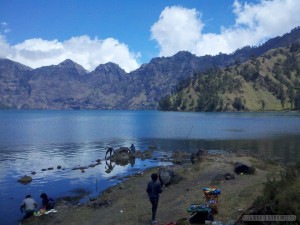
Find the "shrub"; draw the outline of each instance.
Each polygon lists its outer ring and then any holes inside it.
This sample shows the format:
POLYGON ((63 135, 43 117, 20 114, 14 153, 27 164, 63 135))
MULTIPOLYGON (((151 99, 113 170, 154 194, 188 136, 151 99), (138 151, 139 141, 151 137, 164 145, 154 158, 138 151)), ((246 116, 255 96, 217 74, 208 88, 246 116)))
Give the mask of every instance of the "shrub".
MULTIPOLYGON (((297 221, 287 224, 299 224, 300 220, 300 197, 299 193, 300 187, 300 182, 299 178, 300 170, 300 163, 293 167, 288 167, 285 171, 281 173, 281 178, 277 180, 268 178, 261 196, 258 196, 250 208, 246 211, 244 215, 295 215, 297 221)), ((245 221, 242 221, 241 216, 236 224, 249 224, 245 221)), ((270 224, 270 222, 260 221, 262 222, 257 222, 254 224, 270 224)), ((283 224, 279 222, 280 223, 271 223, 273 224, 283 224)), ((251 222, 248 223, 251 224, 251 222)))

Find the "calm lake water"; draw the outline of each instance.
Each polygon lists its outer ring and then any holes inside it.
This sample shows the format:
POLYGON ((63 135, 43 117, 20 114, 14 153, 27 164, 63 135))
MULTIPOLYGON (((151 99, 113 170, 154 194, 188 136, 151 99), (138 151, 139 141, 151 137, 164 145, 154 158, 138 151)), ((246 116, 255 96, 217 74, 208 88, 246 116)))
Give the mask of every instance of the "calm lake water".
POLYGON ((143 170, 150 167, 169 164, 158 160, 136 160, 134 164, 123 166, 116 166, 109 174, 104 160, 105 150, 108 146, 115 148, 123 146, 129 147, 133 142, 137 149, 144 151, 151 145, 159 147, 155 152, 156 159, 171 154, 173 150, 194 151, 200 148, 211 150, 242 151, 250 151, 265 157, 280 158, 285 164, 300 160, 300 113, 293 112, 275 113, 271 112, 259 113, 193 113, 146 111, 0 111, 0 191, 1 195, 0 208, 0 218, 1 224, 8 225, 18 224, 22 216, 19 207, 25 195, 29 193, 41 204, 39 196, 43 191, 56 198, 81 195, 83 190, 88 191, 81 201, 96 195, 108 187, 120 182, 120 178, 143 170), (88 168, 85 173, 71 169, 80 166, 88 166, 101 158, 102 164, 92 168, 88 168), (33 177, 33 181, 26 186, 16 181, 24 175, 29 175, 33 177), (41 170, 52 166, 54 170, 41 170), (64 169, 56 169, 59 164, 64 169), (36 175, 30 175, 32 171, 36 171, 36 175))

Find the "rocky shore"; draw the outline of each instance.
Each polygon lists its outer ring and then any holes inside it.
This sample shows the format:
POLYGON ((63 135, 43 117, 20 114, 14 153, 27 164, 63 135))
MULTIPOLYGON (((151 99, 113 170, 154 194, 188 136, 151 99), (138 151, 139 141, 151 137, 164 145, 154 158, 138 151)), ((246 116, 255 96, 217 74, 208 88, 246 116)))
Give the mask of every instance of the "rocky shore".
MULTIPOLYGON (((265 161, 256 157, 246 154, 221 153, 217 154, 203 154, 200 158, 196 158, 193 164, 189 162, 177 164, 166 168, 172 171, 180 178, 165 187, 160 198, 157 215, 158 224, 165 225, 183 218, 189 218, 190 214, 186 210, 192 204, 197 204, 204 203, 205 200, 202 188, 207 187, 214 187, 221 190, 221 194, 219 197, 218 212, 214 217, 216 221, 222 221, 223 224, 232 224, 238 219, 240 215, 250 207, 254 199, 259 196, 268 177, 279 177, 282 167, 277 164, 265 161), (234 174, 234 166, 236 162, 241 162, 255 167, 255 173, 251 175, 247 174, 234 174), (235 176, 230 179, 226 179, 226 174, 231 174, 235 176)), ((145 190, 151 174, 162 168, 152 168, 143 172, 129 177, 122 183, 108 189, 99 195, 98 199, 90 199, 87 203, 74 205, 66 201, 59 200, 55 208, 58 212, 31 218, 21 224, 25 225, 94 225, 98 224, 129 225, 149 225, 151 220, 151 205, 149 201, 145 190)), ((177 162, 181 156, 177 156, 177 162)))

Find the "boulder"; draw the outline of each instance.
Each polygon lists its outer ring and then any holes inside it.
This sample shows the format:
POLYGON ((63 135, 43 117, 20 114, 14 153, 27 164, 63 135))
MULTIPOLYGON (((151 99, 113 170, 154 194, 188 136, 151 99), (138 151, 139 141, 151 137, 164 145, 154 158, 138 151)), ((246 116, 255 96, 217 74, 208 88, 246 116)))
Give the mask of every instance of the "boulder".
POLYGON ((122 166, 126 165, 131 162, 133 162, 136 156, 135 153, 131 152, 129 148, 125 147, 120 147, 120 148, 115 150, 113 155, 110 158, 111 161, 116 163, 118 165, 122 165, 122 166))
POLYGON ((172 180, 174 176, 174 172, 172 170, 166 169, 160 169, 159 172, 159 179, 162 185, 167 185, 171 184, 172 180))
POLYGON ((30 176, 24 175, 26 176, 24 176, 17 181, 25 185, 31 182, 32 181, 32 177, 30 176))
POLYGON ((130 149, 127 147, 121 147, 117 149, 116 148, 115 153, 126 153, 130 152, 130 149))
POLYGON ((158 173, 159 175, 159 179, 162 185, 170 185, 170 184, 178 182, 181 178, 182 177, 178 177, 180 176, 172 170, 167 168, 160 168, 158 173))
POLYGON ((234 169, 235 173, 240 174, 253 174, 255 171, 254 167, 252 167, 240 162, 236 162, 235 164, 235 168, 234 169))

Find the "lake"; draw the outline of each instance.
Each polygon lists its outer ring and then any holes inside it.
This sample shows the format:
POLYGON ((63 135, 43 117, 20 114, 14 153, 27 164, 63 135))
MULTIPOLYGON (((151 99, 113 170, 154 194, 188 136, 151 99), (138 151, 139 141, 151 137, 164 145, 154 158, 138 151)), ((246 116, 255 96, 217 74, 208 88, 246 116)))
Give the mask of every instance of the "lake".
POLYGON ((40 193, 44 192, 55 198, 61 198, 67 196, 81 196, 81 202, 96 195, 107 188, 121 181, 122 177, 140 172, 150 167, 171 164, 157 160, 137 160, 132 164, 124 166, 117 166, 109 173, 104 159, 106 148, 110 146, 116 148, 123 146, 129 147, 133 142, 138 150, 146 150, 151 146, 158 146, 154 154, 157 159, 166 155, 171 155, 173 151, 178 150, 192 152, 200 148, 209 150, 242 151, 249 151, 264 157, 279 159, 284 163, 293 163, 300 160, 300 112, 223 113, 169 112, 149 111, 12 111, 0 111, 0 189, 2 200, 0 204, 0 218, 1 224, 10 225, 18 224, 22 216, 19 207, 26 194, 30 194, 41 205, 40 193), (87 166, 94 162, 98 159, 102 159, 102 164, 88 169, 84 173, 72 169, 79 166, 87 166), (33 181, 25 186, 16 180, 25 175, 33 176, 33 181), (63 169, 56 169, 59 165, 63 169), (54 170, 48 170, 51 166, 54 170), (35 175, 30 174, 34 171, 35 175))

